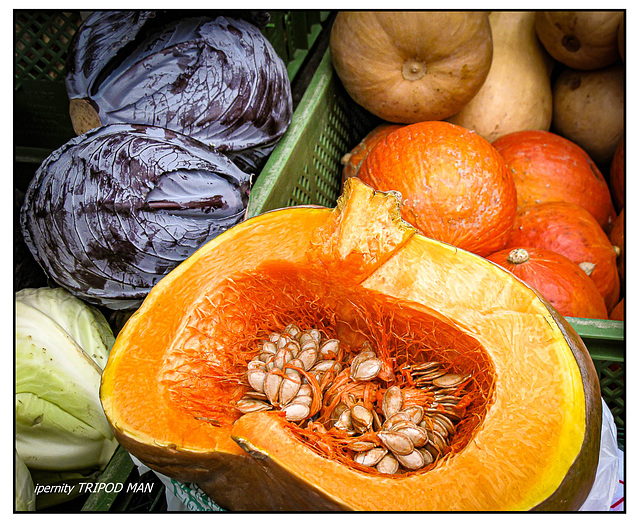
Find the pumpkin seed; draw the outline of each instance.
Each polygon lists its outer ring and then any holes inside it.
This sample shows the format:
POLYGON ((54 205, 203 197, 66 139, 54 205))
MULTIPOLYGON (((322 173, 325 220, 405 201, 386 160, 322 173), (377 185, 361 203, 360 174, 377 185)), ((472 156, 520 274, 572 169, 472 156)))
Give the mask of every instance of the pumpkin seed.
POLYGON ((355 404, 351 410, 351 418, 353 426, 358 432, 363 433, 371 428, 373 421, 373 416, 371 412, 366 408, 359 404, 355 404))
POLYGON ((376 445, 374 442, 366 441, 360 441, 356 440, 351 442, 347 444, 347 448, 353 451, 360 452, 365 452, 372 449, 376 447, 376 445))
POLYGON ((268 372, 265 378, 264 383, 264 390, 265 394, 269 400, 273 405, 277 404, 278 400, 280 385, 282 382, 282 376, 281 378, 282 371, 274 368, 268 372))
POLYGON ((297 358, 301 360, 304 366, 303 366, 306 371, 311 370, 316 362, 319 355, 317 347, 314 342, 314 345, 310 347, 303 347, 299 354, 298 353, 297 358))
POLYGON ((427 466, 434 462, 435 459, 433 455, 425 448, 421 448, 417 450, 422 454, 424 461, 424 466, 427 466))
POLYGON ((236 404, 236 408, 243 413, 248 413, 267 410, 272 409, 271 405, 264 401, 251 398, 247 397, 242 397, 236 404))
POLYGON ((409 455, 414 449, 414 445, 410 438, 398 432, 388 431, 382 431, 378 433, 378 437, 385 447, 396 455, 409 455))
POLYGON ((407 415, 408 419, 412 421, 415 424, 419 424, 422 420, 424 415, 424 411, 422 407, 417 405, 413 405, 403 409, 403 412, 407 415))
POLYGON ((469 378, 469 376, 455 373, 448 373, 437 378, 433 380, 434 386, 441 388, 445 388, 456 387, 469 378))
POLYGON ((286 333, 293 338, 296 338, 299 333, 301 333, 301 330, 294 324, 289 324, 284 328, 284 332, 286 333))
POLYGON ((421 452, 416 449, 408 454, 402 455, 394 453, 398 461, 406 468, 410 470, 417 470, 421 468, 425 465, 425 461, 423 456, 421 452))
POLYGON ((279 404, 286 405, 297 395, 301 384, 301 377, 299 373, 293 370, 291 370, 282 380, 280 384, 278 398, 279 404))
POLYGON ((376 467, 379 472, 383 474, 394 474, 398 471, 399 467, 399 463, 395 456, 390 454, 385 454, 385 456, 377 463, 376 467))
POLYGON ((426 431, 415 424, 411 422, 406 424, 399 424, 393 427, 391 431, 398 432, 404 435, 409 438, 412 442, 415 448, 421 447, 425 445, 428 441, 428 437, 426 431))
POLYGON ((376 447, 370 450, 356 453, 354 457, 354 461, 359 464, 370 467, 377 465, 387 453, 386 449, 380 447, 376 447))
POLYGON ((267 374, 266 370, 258 369, 249 369, 247 372, 247 379, 251 387, 255 390, 259 392, 264 392, 264 385, 267 374))
POLYGON ((383 415, 387 418, 395 414, 401 410, 403 403, 403 397, 402 390, 396 385, 389 387, 385 393, 382 403, 382 407, 383 415))
POLYGON ((308 405, 301 403, 297 402, 288 405, 283 408, 285 414, 285 418, 289 421, 300 421, 308 417, 310 413, 310 408, 308 405))
POLYGON ((276 343, 270 340, 268 341, 264 341, 262 347, 262 351, 273 355, 277 352, 277 348, 276 343))
POLYGON ((367 381, 376 377, 382 368, 382 361, 376 357, 371 357, 360 362, 355 369, 352 367, 350 377, 355 381, 367 381))

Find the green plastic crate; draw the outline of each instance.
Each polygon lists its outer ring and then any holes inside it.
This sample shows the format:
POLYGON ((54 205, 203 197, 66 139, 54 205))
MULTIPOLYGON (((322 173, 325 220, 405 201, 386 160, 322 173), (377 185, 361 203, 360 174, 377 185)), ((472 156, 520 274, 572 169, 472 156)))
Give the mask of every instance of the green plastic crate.
MULTIPOLYGON (((327 50, 294 115, 292 124, 265 166, 251 192, 247 215, 253 216, 269 210, 291 206, 312 204, 333 207, 340 193, 341 185, 341 157, 348 152, 371 130, 381 121, 355 103, 346 92, 332 67, 330 54, 327 50)), ((600 376, 602 394, 614 417, 617 428, 619 447, 624 448, 625 390, 624 335, 624 324, 618 321, 569 318, 569 322, 582 338, 590 352, 600 376)))

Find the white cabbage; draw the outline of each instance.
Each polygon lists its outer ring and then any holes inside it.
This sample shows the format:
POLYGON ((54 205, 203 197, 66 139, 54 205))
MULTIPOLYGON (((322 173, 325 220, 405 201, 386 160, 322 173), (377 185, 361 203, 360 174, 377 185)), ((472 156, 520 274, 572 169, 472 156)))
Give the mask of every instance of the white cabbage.
POLYGON ((15 511, 33 511, 36 509, 35 504, 36 501, 34 484, 30 473, 26 465, 15 450, 15 476, 14 499, 14 503, 15 511))
POLYGON ((29 468, 49 470, 76 470, 94 467, 104 467, 114 452, 117 445, 103 411, 99 396, 102 368, 114 339, 102 314, 73 298, 71 294, 61 289, 42 288, 17 293, 15 305, 16 325, 15 396, 16 450, 29 468))

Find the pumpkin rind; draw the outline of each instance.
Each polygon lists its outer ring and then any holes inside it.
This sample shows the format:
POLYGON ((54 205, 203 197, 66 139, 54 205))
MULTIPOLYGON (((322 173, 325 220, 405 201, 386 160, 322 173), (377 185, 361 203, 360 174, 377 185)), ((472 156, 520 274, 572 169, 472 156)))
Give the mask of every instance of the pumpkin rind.
POLYGON ((554 133, 540 130, 536 130, 511 133, 501 137, 492 143, 503 158, 516 184, 518 208, 532 204, 553 201, 566 201, 583 207, 593 215, 607 233, 615 220, 616 215, 607 183, 599 169, 584 150, 574 143, 554 133))
POLYGON ((531 288, 489 261, 455 247, 423 237, 401 220, 394 193, 379 194, 351 177, 335 210, 304 207, 277 210, 245 221, 204 246, 158 284, 119 334, 103 376, 101 396, 106 414, 122 444, 143 462, 179 480, 198 482, 211 497, 228 508, 238 508, 259 496, 255 510, 347 510, 512 510, 538 507, 577 508, 590 490, 596 470, 600 433, 599 386, 586 348, 531 288), (225 350, 226 335, 220 331, 232 310, 243 311, 247 300, 235 302, 234 291, 243 297, 241 275, 272 268, 273 287, 292 273, 311 273, 317 281, 307 286, 330 292, 338 287, 353 292, 353 302, 369 294, 397 307, 397 315, 431 320, 455 336, 475 339, 491 357, 496 368, 492 400, 482 424, 464 449, 431 470, 402 477, 371 476, 319 455, 297 438, 279 412, 257 412, 217 426, 194 415, 199 397, 205 402, 210 390, 222 399, 229 396, 216 382, 198 375, 205 366, 193 358, 205 354, 214 362, 233 361, 239 350, 225 350), (173 385, 176 378, 204 385, 178 402, 172 388, 190 388, 188 383, 173 385), (206 307, 207 297, 211 303, 211 318, 197 319, 197 310, 206 307), (209 337, 198 336, 194 320, 204 321, 209 337))
POLYGON ((595 265, 589 275, 606 301, 607 309, 612 309, 619 299, 620 291, 620 282, 616 265, 616 253, 608 237, 590 213, 581 207, 567 202, 549 202, 522 207, 518 212, 512 233, 507 243, 508 247, 527 246, 550 250, 565 256, 577 264, 588 263, 595 265))
POLYGON ((379 191, 397 190, 402 196, 401 211, 404 219, 420 230, 424 235, 485 256, 504 247, 515 220, 516 206, 516 189, 501 157, 485 139, 462 127, 447 122, 428 121, 405 126, 390 133, 377 143, 361 165, 358 178, 379 191))
POLYGON ((330 47, 333 64, 340 79, 351 97, 370 112, 389 122, 404 123, 443 119, 456 113, 478 92, 486 78, 491 64, 493 50, 490 26, 486 12, 412 12, 372 11, 368 12, 344 11, 338 13, 331 30, 330 47))

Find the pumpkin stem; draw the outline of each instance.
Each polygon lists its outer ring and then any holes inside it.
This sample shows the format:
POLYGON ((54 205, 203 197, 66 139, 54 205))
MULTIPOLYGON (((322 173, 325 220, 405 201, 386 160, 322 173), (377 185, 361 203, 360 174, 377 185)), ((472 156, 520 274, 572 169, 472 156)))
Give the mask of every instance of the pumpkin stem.
POLYGON ((509 254, 507 258, 507 262, 514 264, 521 264, 527 262, 529 259, 529 254, 525 249, 519 248, 517 249, 513 249, 509 254))
POLYGON ((597 264, 595 264, 591 262, 582 262, 578 264, 581 269, 590 277, 592 273, 596 265, 597 264))
POLYGON ((416 59, 410 59, 405 62, 402 67, 402 74, 405 79, 411 81, 415 81, 420 79, 425 76, 427 71, 427 67, 425 63, 416 59))

